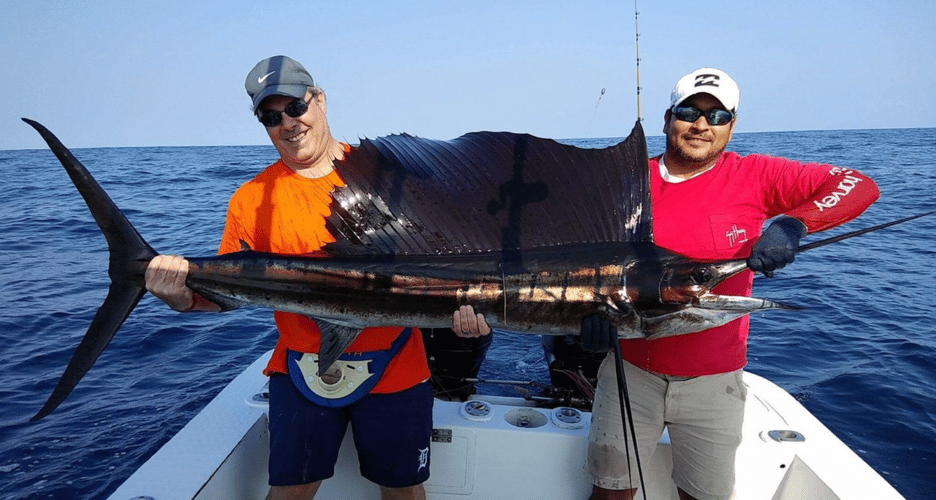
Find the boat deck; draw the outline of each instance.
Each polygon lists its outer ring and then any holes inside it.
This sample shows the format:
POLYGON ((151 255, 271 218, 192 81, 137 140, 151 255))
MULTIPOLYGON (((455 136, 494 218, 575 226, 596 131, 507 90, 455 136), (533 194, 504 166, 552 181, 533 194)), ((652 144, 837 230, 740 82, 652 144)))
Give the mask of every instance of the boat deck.
MULTIPOLYGON (((586 499, 591 489, 584 467, 590 413, 525 407, 522 399, 483 397, 465 403, 436 400, 434 408, 434 440, 431 451, 431 476, 425 487, 429 499, 586 499)), ((110 500, 126 500, 147 497, 159 500, 184 499, 263 499, 267 490, 268 439, 265 398, 261 395, 267 381, 261 371, 269 356, 268 352, 227 386, 213 401, 114 492, 110 500)), ((745 373, 748 394, 742 442, 737 458, 736 499, 805 499, 902 498, 899 493, 780 387, 757 375, 745 373)), ((349 433, 344 442, 334 478, 325 481, 316 499, 356 499, 379 498, 378 487, 359 477, 356 452, 349 433)), ((671 459, 667 433, 644 469, 649 499, 678 499, 671 477, 671 459)))

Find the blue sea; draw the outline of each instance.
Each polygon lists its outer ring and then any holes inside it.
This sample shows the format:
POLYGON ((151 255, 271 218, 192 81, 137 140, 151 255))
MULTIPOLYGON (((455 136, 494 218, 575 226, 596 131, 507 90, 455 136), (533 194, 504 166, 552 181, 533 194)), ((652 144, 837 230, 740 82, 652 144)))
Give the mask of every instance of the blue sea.
MULTIPOLYGON (((145 297, 92 369, 58 411, 36 423, 28 422, 51 392, 106 293, 108 287, 106 242, 58 161, 49 150, 0 151, 0 354, 0 499, 105 498, 253 360, 273 347, 276 337, 269 311, 245 309, 219 315, 177 314, 149 295, 145 297)), ((806 307, 802 310, 763 313, 752 318, 748 371, 763 375, 787 390, 909 499, 930 498, 936 471, 936 297, 936 215, 804 253, 773 279, 757 278, 754 294, 806 307)), ((272 146, 110 148, 73 150, 151 245, 161 252, 200 256, 214 255, 222 231, 227 201, 232 191, 278 157, 272 146)), ((763 153, 856 168, 876 179, 883 198, 855 221, 828 234, 865 227, 936 208, 936 129, 897 129, 736 134, 730 148, 741 153, 763 153)), ((538 336, 497 335, 482 369, 481 377, 548 380, 538 336)), ((613 144, 616 139, 588 139, 567 141, 590 148, 613 144)), ((648 139, 651 155, 663 151, 663 137, 648 139)))

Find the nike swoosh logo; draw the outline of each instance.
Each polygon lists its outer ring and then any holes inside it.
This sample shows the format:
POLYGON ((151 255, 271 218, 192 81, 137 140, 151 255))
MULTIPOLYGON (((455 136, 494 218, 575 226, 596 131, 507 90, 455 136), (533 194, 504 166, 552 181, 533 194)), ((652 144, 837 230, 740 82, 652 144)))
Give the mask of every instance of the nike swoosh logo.
POLYGON ((270 76, 277 72, 275 71, 273 71, 269 73, 258 78, 258 83, 261 84, 270 76))

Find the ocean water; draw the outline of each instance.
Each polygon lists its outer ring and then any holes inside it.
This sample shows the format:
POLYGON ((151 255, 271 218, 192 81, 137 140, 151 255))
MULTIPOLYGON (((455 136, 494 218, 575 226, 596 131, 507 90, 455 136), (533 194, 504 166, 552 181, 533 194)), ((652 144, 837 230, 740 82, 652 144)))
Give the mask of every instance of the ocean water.
MULTIPOLYGON (((176 314, 151 296, 146 296, 78 387, 54 414, 36 423, 27 422, 48 397, 106 293, 108 284, 106 243, 64 171, 49 150, 0 151, 0 348, 0 499, 105 498, 256 357, 274 346, 275 334, 269 311, 244 309, 220 315, 176 314)), ((772 280, 757 278, 754 294, 806 307, 803 311, 764 313, 752 319, 748 370, 763 375, 789 391, 907 498, 929 498, 936 467, 936 302, 932 288, 936 278, 936 215, 805 253, 772 280)), ((215 253, 223 226, 227 199, 238 186, 277 158, 272 146, 76 149, 75 153, 154 248, 162 252, 204 257, 215 253)), ((881 187, 883 198, 854 222, 827 235, 865 227, 936 208, 936 128, 736 134, 730 148, 741 153, 759 152, 856 168, 873 177, 881 187)), ((497 335, 482 368, 482 377, 548 380, 538 336, 497 335)), ((584 139, 570 142, 592 148, 612 144, 614 139, 584 139)), ((663 138, 650 137, 650 154, 662 152, 663 138)))

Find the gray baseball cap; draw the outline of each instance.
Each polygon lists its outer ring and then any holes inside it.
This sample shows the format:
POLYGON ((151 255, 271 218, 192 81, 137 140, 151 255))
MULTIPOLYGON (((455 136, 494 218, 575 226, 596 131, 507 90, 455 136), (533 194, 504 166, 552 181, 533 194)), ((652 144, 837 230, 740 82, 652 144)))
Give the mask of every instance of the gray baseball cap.
POLYGON ((304 98, 308 87, 313 87, 314 83, 310 74, 301 64, 286 56, 275 56, 260 61, 248 74, 245 83, 246 90, 252 100, 253 109, 256 110, 260 103, 267 97, 273 95, 282 95, 297 98, 304 98))

